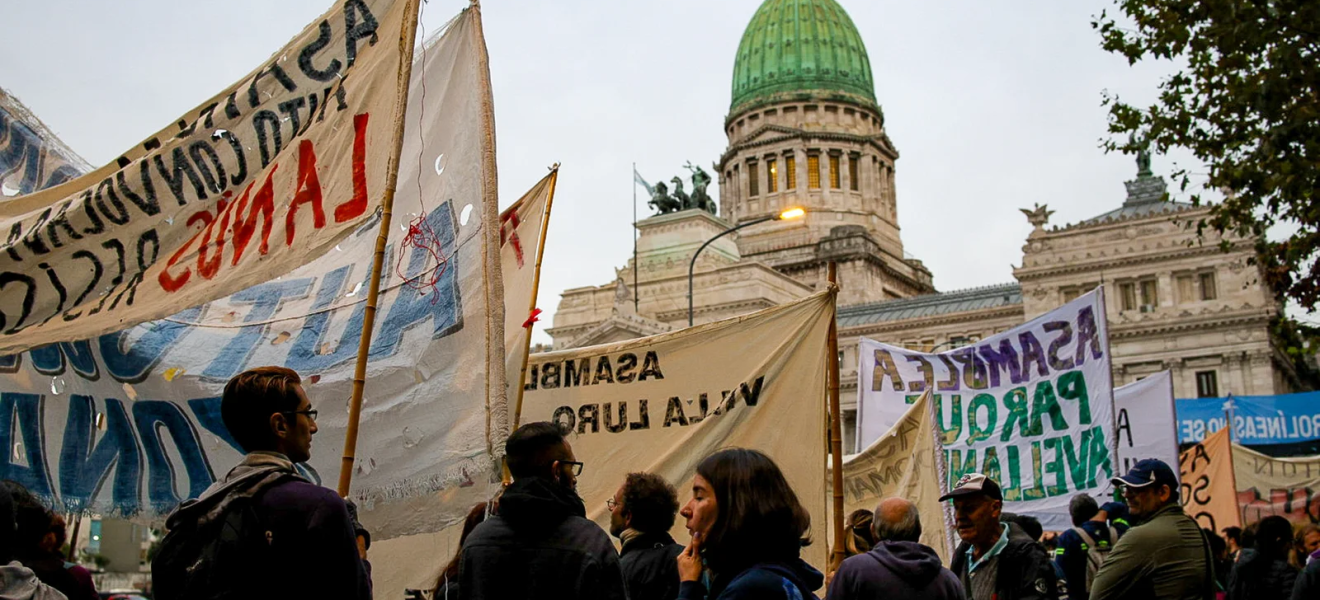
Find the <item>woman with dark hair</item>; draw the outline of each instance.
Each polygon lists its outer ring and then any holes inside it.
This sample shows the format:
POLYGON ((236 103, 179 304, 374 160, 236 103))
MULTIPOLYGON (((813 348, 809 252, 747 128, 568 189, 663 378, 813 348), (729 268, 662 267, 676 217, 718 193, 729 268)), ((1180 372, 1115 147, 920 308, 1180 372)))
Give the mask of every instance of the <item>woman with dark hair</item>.
POLYGON ((485 520, 487 513, 487 503, 483 501, 476 504, 467 514, 458 544, 458 549, 451 560, 442 571, 437 581, 433 595, 431 596, 433 600, 456 600, 459 596, 458 580, 459 576, 459 566, 461 562, 463 544, 474 529, 485 520))
POLYGON ((1292 539, 1292 526, 1288 520, 1280 516, 1271 516, 1259 521, 1254 538, 1253 549, 1244 550, 1240 559, 1233 567, 1229 577, 1229 600, 1276 600, 1287 597, 1291 594, 1298 571, 1288 563, 1288 557, 1292 539))
POLYGON ((812 593, 823 585, 823 575, 800 558, 800 549, 809 542, 810 517, 776 464, 764 454, 753 450, 735 448, 719 451, 703 460, 697 467, 692 485, 693 499, 681 510, 693 541, 677 559, 681 581, 679 600, 800 600, 817 597, 812 593))

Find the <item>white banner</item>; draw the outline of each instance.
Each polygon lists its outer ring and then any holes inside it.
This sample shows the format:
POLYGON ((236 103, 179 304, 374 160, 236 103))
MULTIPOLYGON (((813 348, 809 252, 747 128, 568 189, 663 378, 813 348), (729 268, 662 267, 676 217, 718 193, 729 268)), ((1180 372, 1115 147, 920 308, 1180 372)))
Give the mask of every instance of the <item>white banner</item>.
POLYGON ((1098 289, 1021 326, 965 347, 938 354, 920 353, 862 338, 859 343, 859 443, 868 445, 893 426, 925 390, 932 390, 944 443, 950 483, 968 472, 981 472, 1002 484, 1006 511, 1037 516, 1048 530, 1069 528, 1068 499, 1077 492, 1100 492, 1113 474, 1114 420, 1108 339, 1102 293, 1098 289))
MULTIPOLYGON (((585 501, 588 515, 608 530, 609 513, 606 504, 630 472, 643 471, 658 474, 683 491, 681 501, 686 502, 696 465, 709 454, 727 447, 760 449, 777 463, 810 515, 816 543, 804 550, 804 558, 821 567, 826 556, 825 453, 825 353, 828 325, 834 317, 834 292, 821 292, 799 301, 739 317, 651 337, 599 346, 533 355, 525 387, 521 422, 552 421, 573 432, 569 438, 578 460, 586 464, 577 488, 585 501)), ((671 532, 677 540, 688 540, 681 517, 671 532)))
MULTIPOLYGON (((353 370, 362 326, 372 255, 380 224, 377 216, 311 263, 282 277, 164 319, 85 341, 54 344, 0 359, 0 449, 0 478, 16 480, 66 510, 150 519, 161 516, 185 498, 196 496, 240 459, 239 449, 219 418, 220 395, 227 380, 246 368, 278 364, 299 372, 320 419, 307 475, 332 481, 339 470, 353 370)), ((370 358, 352 494, 375 538, 435 530, 462 518, 470 503, 489 497, 498 486, 497 442, 507 436, 507 412, 504 401, 502 307, 489 88, 477 14, 469 9, 418 57, 413 82, 426 78, 426 106, 418 84, 410 89, 408 126, 370 358)), ((379 48, 396 38, 382 29, 379 48)))
POLYGON ((0 228, 5 237, 0 256, 0 352, 13 352, 56 341, 81 340, 166 316, 280 276, 331 250, 378 209, 386 184, 386 162, 394 143, 401 52, 398 41, 407 3, 402 0, 341 0, 253 72, 129 150, 115 162, 61 185, 0 203, 0 228))
POLYGON ((1149 458, 1159 459, 1172 467, 1178 463, 1179 457, 1173 389, 1171 372, 1166 370, 1113 390, 1116 415, 1116 432, 1119 462, 1117 473, 1125 473, 1138 461, 1149 458))

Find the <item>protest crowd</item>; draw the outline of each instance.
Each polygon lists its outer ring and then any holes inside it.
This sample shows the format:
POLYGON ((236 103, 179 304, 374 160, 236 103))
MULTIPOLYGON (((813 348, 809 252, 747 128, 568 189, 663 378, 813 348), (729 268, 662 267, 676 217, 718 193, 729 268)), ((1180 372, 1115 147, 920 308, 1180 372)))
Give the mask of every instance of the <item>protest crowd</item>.
MULTIPOLYGON (((1277 515, 1220 533, 1200 528, 1179 506, 1180 487, 1171 466, 1155 459, 1142 460, 1115 481, 1123 500, 1103 503, 1083 493, 1070 499, 1073 527, 1047 540, 1036 518, 1004 512, 1001 484, 979 473, 965 474, 940 501, 952 501, 960 543, 947 567, 931 547, 921 544, 922 516, 911 500, 887 497, 873 511, 855 510, 847 522, 847 556, 827 576, 800 558, 802 548, 814 542, 811 519, 774 461, 757 450, 726 448, 701 459, 682 508, 676 486, 651 473, 630 473, 609 501, 609 532, 588 519, 576 483, 589 473, 560 427, 544 421, 521 425, 505 442, 511 481, 492 502, 473 506, 464 523, 459 550, 441 571, 432 599, 577 598, 668 600, 737 599, 795 600, 930 599, 1016 600, 1023 599, 1311 599, 1320 597, 1320 527, 1294 527, 1277 515), (683 546, 669 534, 678 515, 692 538, 683 546)), ((168 519, 169 532, 152 564, 153 594, 161 600, 200 598, 373 598, 368 533, 358 522, 354 505, 299 475, 293 464, 310 460, 317 415, 297 373, 281 367, 262 367, 239 374, 225 387, 221 415, 247 452, 242 461, 198 498, 183 503, 168 519)), ((97 597, 86 571, 61 560, 64 522, 18 484, 7 480, 0 488, 1 598, 90 600, 97 597)))

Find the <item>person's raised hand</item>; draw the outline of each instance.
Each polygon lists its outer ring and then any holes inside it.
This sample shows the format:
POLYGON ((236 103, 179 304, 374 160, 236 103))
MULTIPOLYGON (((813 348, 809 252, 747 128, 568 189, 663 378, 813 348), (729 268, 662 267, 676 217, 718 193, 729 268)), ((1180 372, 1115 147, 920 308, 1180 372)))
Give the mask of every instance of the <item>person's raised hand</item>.
POLYGON ((677 557, 677 562, 680 581, 684 582, 693 581, 693 582, 700 581, 703 568, 702 560, 700 554, 701 533, 698 532, 693 534, 691 543, 677 557))

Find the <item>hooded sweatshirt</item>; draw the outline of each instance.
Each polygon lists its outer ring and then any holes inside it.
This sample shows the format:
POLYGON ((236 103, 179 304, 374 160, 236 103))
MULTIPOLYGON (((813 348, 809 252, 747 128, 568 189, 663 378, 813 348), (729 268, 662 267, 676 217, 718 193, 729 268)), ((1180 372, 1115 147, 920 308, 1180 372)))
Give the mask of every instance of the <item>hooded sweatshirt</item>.
POLYGON ((804 600, 817 598, 813 592, 823 586, 824 575, 801 559, 784 563, 762 563, 728 574, 716 574, 711 583, 708 595, 706 586, 701 582, 683 582, 680 587, 679 600, 703 600, 708 597, 714 600, 804 600))
POLYGON ((67 600, 64 595, 38 580, 32 571, 15 561, 0 567, 0 600, 67 600))
POLYGON ((619 557, 608 535, 595 523, 586 519, 583 502, 574 490, 544 478, 530 477, 514 481, 501 496, 497 514, 476 527, 463 544, 460 564, 459 587, 463 600, 560 598, 622 600, 627 598, 619 557))
POLYGON ((845 600, 879 598, 890 600, 926 599, 933 600, 963 600, 964 594, 963 587, 956 575, 942 566, 940 559, 933 549, 919 543, 903 541, 882 541, 869 552, 846 559, 834 575, 826 600, 845 600))

